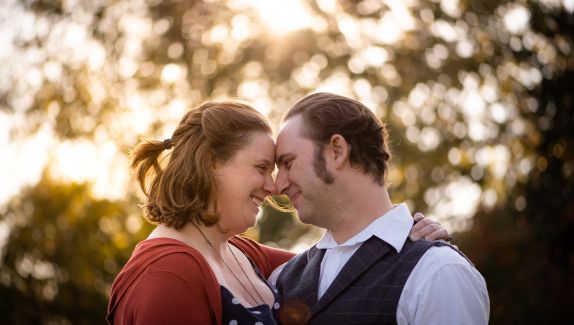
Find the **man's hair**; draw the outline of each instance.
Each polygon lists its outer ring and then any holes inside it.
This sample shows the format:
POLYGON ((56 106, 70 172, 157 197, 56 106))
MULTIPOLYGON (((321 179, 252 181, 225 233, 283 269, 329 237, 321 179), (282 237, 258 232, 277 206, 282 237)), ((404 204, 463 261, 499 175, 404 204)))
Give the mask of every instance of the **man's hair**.
POLYGON ((333 135, 338 134, 344 137, 350 145, 350 159, 351 165, 360 167, 364 172, 373 176, 375 181, 381 185, 385 185, 385 178, 388 168, 388 162, 391 156, 388 146, 388 132, 384 124, 366 106, 355 100, 330 93, 315 93, 304 98, 292 107, 287 113, 284 119, 285 120, 300 114, 303 119, 302 135, 314 142, 316 149, 321 150, 330 140, 333 135))
POLYGON ((235 101, 223 101, 221 102, 207 102, 189 111, 184 115, 171 138, 163 141, 147 139, 141 142, 134 149, 131 156, 131 166, 135 171, 140 187, 146 196, 146 201, 143 207, 145 216, 151 223, 159 223, 179 229, 189 222, 211 226, 216 225, 220 217, 213 211, 209 211, 211 202, 215 204, 215 179, 212 171, 215 161, 226 162, 248 142, 250 135, 257 131, 271 133, 271 129, 265 117, 248 105, 235 101), (173 148, 163 169, 158 159, 163 150, 173 148), (148 189, 146 180, 152 178, 148 189))

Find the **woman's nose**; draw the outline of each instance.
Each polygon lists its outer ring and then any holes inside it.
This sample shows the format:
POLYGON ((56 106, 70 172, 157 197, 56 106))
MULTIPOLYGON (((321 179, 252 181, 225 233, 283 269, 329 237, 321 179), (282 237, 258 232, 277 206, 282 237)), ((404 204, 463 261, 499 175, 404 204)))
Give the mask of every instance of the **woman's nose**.
POLYGON ((266 195, 276 195, 277 190, 276 188, 276 184, 270 174, 265 180, 264 189, 266 193, 266 195))

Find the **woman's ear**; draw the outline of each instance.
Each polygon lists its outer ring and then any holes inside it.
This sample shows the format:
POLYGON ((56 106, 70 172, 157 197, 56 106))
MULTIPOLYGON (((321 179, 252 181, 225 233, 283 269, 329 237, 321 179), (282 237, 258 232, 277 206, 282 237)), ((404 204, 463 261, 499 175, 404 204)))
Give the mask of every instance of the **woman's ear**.
POLYGON ((224 163, 216 159, 212 159, 209 163, 211 168, 211 171, 216 175, 219 173, 224 164, 224 163))
POLYGON ((332 158, 334 163, 334 167, 338 169, 345 165, 349 158, 350 150, 350 146, 342 135, 338 134, 334 134, 331 138, 328 146, 331 152, 332 158))

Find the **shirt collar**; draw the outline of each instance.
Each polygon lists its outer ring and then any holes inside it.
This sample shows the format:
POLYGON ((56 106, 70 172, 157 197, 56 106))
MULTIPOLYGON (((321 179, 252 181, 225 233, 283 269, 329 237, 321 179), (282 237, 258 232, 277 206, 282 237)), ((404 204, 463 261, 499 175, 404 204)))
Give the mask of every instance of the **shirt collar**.
POLYGON ((354 236, 342 244, 338 244, 332 236, 330 231, 327 231, 315 246, 319 249, 327 249, 346 246, 352 246, 363 242, 375 235, 392 246, 399 252, 401 251, 405 241, 413 225, 414 221, 406 204, 402 203, 395 206, 389 211, 375 220, 365 228, 354 236))

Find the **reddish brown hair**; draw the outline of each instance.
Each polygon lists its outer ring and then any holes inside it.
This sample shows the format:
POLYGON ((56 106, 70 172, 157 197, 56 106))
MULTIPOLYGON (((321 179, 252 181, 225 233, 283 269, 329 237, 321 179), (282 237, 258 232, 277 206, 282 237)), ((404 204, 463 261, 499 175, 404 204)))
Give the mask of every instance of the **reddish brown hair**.
POLYGON ((303 118, 303 136, 313 141, 318 151, 322 149, 324 145, 328 144, 334 134, 342 135, 350 145, 350 161, 352 165, 359 166, 364 172, 372 175, 379 184, 383 186, 388 168, 388 160, 392 157, 388 148, 388 133, 383 123, 365 106, 356 100, 329 93, 317 93, 305 97, 291 108, 287 113, 284 120, 300 114, 303 118))
POLYGON ((271 128, 264 116, 248 105, 235 101, 224 101, 222 102, 207 102, 185 114, 173 134, 170 140, 163 141, 147 139, 141 142, 134 149, 131 156, 131 166, 135 171, 138 182, 147 199, 144 205, 144 216, 153 223, 159 223, 179 229, 189 222, 211 226, 217 224, 219 217, 214 211, 210 211, 210 203, 214 203, 215 183, 212 168, 215 161, 226 162, 247 143, 249 136, 255 131, 271 132, 271 128), (161 152, 172 147, 166 166, 162 169, 158 160, 161 152), (148 177, 152 178, 149 189, 146 182, 148 177))

